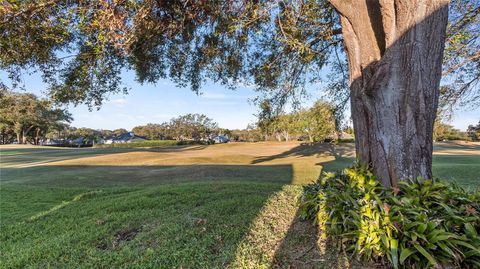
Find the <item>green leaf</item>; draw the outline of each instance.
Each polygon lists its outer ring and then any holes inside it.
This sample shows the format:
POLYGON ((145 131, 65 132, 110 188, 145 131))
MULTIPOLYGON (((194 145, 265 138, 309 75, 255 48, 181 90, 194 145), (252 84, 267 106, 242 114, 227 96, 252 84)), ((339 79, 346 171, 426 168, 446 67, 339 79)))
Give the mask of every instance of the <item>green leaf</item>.
POLYGON ((434 230, 427 235, 427 238, 429 241, 436 237, 444 232, 444 230, 436 229, 434 230))
POLYGON ((409 230, 414 227, 421 224, 420 222, 412 222, 410 223, 406 225, 405 224, 404 230, 409 230))
POLYGON ((452 234, 447 233, 443 234, 436 236, 432 238, 431 237, 430 243, 433 243, 434 244, 440 241, 443 241, 448 239, 455 238, 455 235, 453 234, 452 234))
POLYGON ((392 238, 391 240, 390 238, 390 252, 392 260, 393 265, 395 269, 399 268, 398 267, 398 240, 392 238))
POLYGON ((426 258, 427 258, 430 263, 430 264, 434 265, 438 264, 437 263, 434 257, 420 245, 418 244, 414 244, 414 247, 426 258))
POLYGON ((480 253, 478 251, 474 250, 470 250, 466 252, 465 251, 464 255, 466 258, 474 256, 480 256, 480 253))
POLYGON ((455 258, 455 254, 448 246, 447 247, 444 243, 440 242, 436 245, 439 245, 442 250, 448 253, 451 257, 455 258))
POLYGON ((417 235, 418 237, 417 233, 413 232, 415 233, 412 233, 411 237, 412 241, 417 241, 417 235))
POLYGON ((459 245, 461 245, 471 249, 475 251, 480 254, 480 250, 476 248, 473 246, 472 245, 460 240, 450 240, 449 242, 459 245))
POLYGON ((474 227, 469 223, 465 223, 465 228, 466 234, 470 237, 477 238, 478 236, 476 231, 474 227))
POLYGON ((427 228, 427 224, 423 223, 421 224, 419 224, 417 228, 417 232, 420 233, 424 233, 427 228))
POLYGON ((400 254, 400 264, 404 265, 403 264, 405 260, 406 259, 416 251, 413 250, 408 248, 404 248, 404 250, 403 248, 400 254))
POLYGON ((435 229, 436 225, 434 222, 430 221, 431 222, 428 222, 427 226, 427 230, 429 231, 433 231, 435 229))

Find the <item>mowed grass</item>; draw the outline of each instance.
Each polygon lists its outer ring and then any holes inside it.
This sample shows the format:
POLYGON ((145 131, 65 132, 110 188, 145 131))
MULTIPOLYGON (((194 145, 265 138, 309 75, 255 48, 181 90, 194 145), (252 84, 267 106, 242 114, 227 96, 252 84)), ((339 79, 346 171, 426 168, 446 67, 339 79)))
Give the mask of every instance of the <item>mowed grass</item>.
MULTIPOLYGON (((12 146, 0 146, 0 218, 0 267, 5 268, 250 268, 326 268, 366 267, 356 264, 321 240, 313 224, 298 221, 296 200, 301 193, 301 185, 314 181, 322 169, 335 170, 352 164, 354 153, 353 144, 327 145, 305 145, 293 143, 239 143, 205 146, 185 146, 133 149, 77 149, 12 146)), ((463 186, 476 189, 480 184, 480 146, 476 144, 463 144, 446 143, 436 145, 434 159, 434 176, 456 181, 463 186)))

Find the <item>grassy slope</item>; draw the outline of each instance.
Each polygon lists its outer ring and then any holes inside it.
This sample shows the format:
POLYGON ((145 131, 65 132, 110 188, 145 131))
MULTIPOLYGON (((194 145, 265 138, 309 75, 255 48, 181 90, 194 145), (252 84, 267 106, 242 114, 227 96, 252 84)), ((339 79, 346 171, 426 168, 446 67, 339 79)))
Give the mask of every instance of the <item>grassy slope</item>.
MULTIPOLYGON (((317 235, 313 226, 296 220, 296 199, 302 188, 291 184, 305 184, 316 178, 322 166, 326 169, 338 169, 352 162, 352 145, 344 145, 334 148, 330 146, 304 146, 293 143, 257 143, 146 149, 70 149, 1 147, 0 232, 0 267, 9 268, 43 267, 166 268, 285 268, 291 265, 301 268, 344 268, 348 263, 347 259, 326 246, 322 240, 317 242, 317 235)), ((471 147, 443 144, 436 147, 434 170, 436 176, 447 178, 455 177, 463 185, 478 186, 480 181, 480 146, 471 147)))

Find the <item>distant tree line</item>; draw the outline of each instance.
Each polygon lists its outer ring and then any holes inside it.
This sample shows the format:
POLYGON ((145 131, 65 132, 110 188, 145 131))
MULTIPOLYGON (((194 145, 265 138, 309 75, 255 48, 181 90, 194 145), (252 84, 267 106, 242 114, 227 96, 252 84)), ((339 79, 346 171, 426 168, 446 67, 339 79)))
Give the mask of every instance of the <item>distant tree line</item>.
POLYGON ((122 128, 111 130, 100 129, 100 130, 89 128, 82 127, 78 128, 70 126, 66 126, 66 127, 59 131, 47 133, 45 138, 50 139, 64 141, 68 144, 67 142, 82 138, 81 144, 85 146, 90 146, 97 142, 101 139, 107 139, 115 137, 128 132, 126 129, 122 128))
POLYGON ((321 142, 334 136, 335 132, 335 119, 332 105, 322 101, 318 101, 310 109, 302 109, 291 113, 275 112, 266 102, 261 106, 261 110, 259 114, 257 123, 248 125, 246 129, 231 130, 219 128, 217 123, 203 114, 189 114, 170 119, 170 121, 158 124, 152 123, 135 127, 131 130, 137 135, 144 136, 150 139, 159 140, 204 140, 217 135, 223 135, 228 136, 230 140, 241 142, 250 142, 270 140, 286 141, 295 140, 306 140, 312 142, 321 142))
POLYGON ((441 119, 440 119, 435 122, 433 136, 434 141, 462 140, 469 141, 480 141, 480 122, 476 125, 469 125, 466 132, 464 132, 454 128, 453 126, 443 122, 441 119))
MULTIPOLYGON (((266 101, 261 104, 256 124, 249 124, 246 129, 231 130, 220 128, 214 120, 203 114, 188 114, 176 117, 166 122, 160 123, 151 123, 133 128, 132 132, 139 136, 143 136, 152 140, 192 140, 196 141, 208 140, 217 135, 227 136, 231 141, 246 142, 251 142, 271 140, 283 141, 298 140, 313 142, 322 142, 328 139, 335 139, 337 126, 334 115, 334 106, 324 101, 317 101, 311 108, 298 110, 288 113, 277 111, 266 101)), ((77 128, 68 125, 73 120, 71 115, 66 109, 58 108, 50 100, 39 98, 31 93, 21 93, 4 90, 0 90, 0 144, 6 144, 14 142, 23 143, 40 144, 47 139, 66 141, 70 141, 81 138, 84 145, 91 145, 102 139, 111 139, 129 131, 123 128, 112 130, 97 130, 89 128, 77 128)), ((439 117, 435 124, 433 137, 435 141, 452 140, 465 140, 480 141, 480 122, 476 125, 470 125, 464 133, 445 123, 439 117)), ((353 135, 353 128, 347 128, 342 131, 353 135)))
POLYGON ((5 144, 15 142, 23 144, 27 143, 35 144, 39 144, 41 140, 45 138, 49 132, 60 132, 67 128, 72 119, 71 115, 67 110, 55 107, 51 101, 39 98, 33 94, 27 93, 20 93, 4 90, 0 90, 0 143, 5 144))
POLYGON ((136 135, 143 136, 150 139, 155 140, 208 140, 212 135, 230 134, 229 130, 219 128, 217 123, 215 121, 203 114, 187 114, 171 119, 170 121, 159 124, 150 123, 146 125, 138 126, 134 127, 132 130, 136 135))

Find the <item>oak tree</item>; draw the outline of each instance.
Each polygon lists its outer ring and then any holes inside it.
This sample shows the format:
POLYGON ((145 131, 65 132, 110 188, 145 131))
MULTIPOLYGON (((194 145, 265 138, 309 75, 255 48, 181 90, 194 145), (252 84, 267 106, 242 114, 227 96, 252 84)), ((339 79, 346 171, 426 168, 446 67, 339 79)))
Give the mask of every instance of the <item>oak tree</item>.
POLYGON ((19 81, 22 70, 39 70, 48 84, 51 96, 58 101, 89 104, 99 107, 108 93, 125 90, 121 80, 123 69, 133 69, 139 82, 154 82, 162 78, 171 78, 178 86, 189 86, 196 92, 207 79, 233 87, 241 83, 251 83, 262 94, 275 103, 282 103, 303 93, 312 82, 318 81, 320 70, 329 64, 337 74, 332 81, 331 93, 346 103, 345 90, 347 86, 356 138, 357 155, 360 162, 371 166, 375 174, 384 185, 395 185, 400 180, 419 176, 431 178, 432 134, 440 94, 456 99, 467 94, 478 96, 477 90, 479 54, 478 25, 479 2, 472 0, 455 0, 450 10, 451 20, 447 30, 449 7, 449 0, 331 0, 231 1, 227 0, 165 1, 150 0, 138 1, 118 0, 110 1, 68 0, 3 1, 0 10, 0 67, 8 73, 14 85, 19 81), (445 87, 440 91, 442 73, 446 75, 445 87), (447 64, 443 65, 445 43, 447 46, 447 64), (343 68, 342 54, 348 63, 348 71, 343 68))

